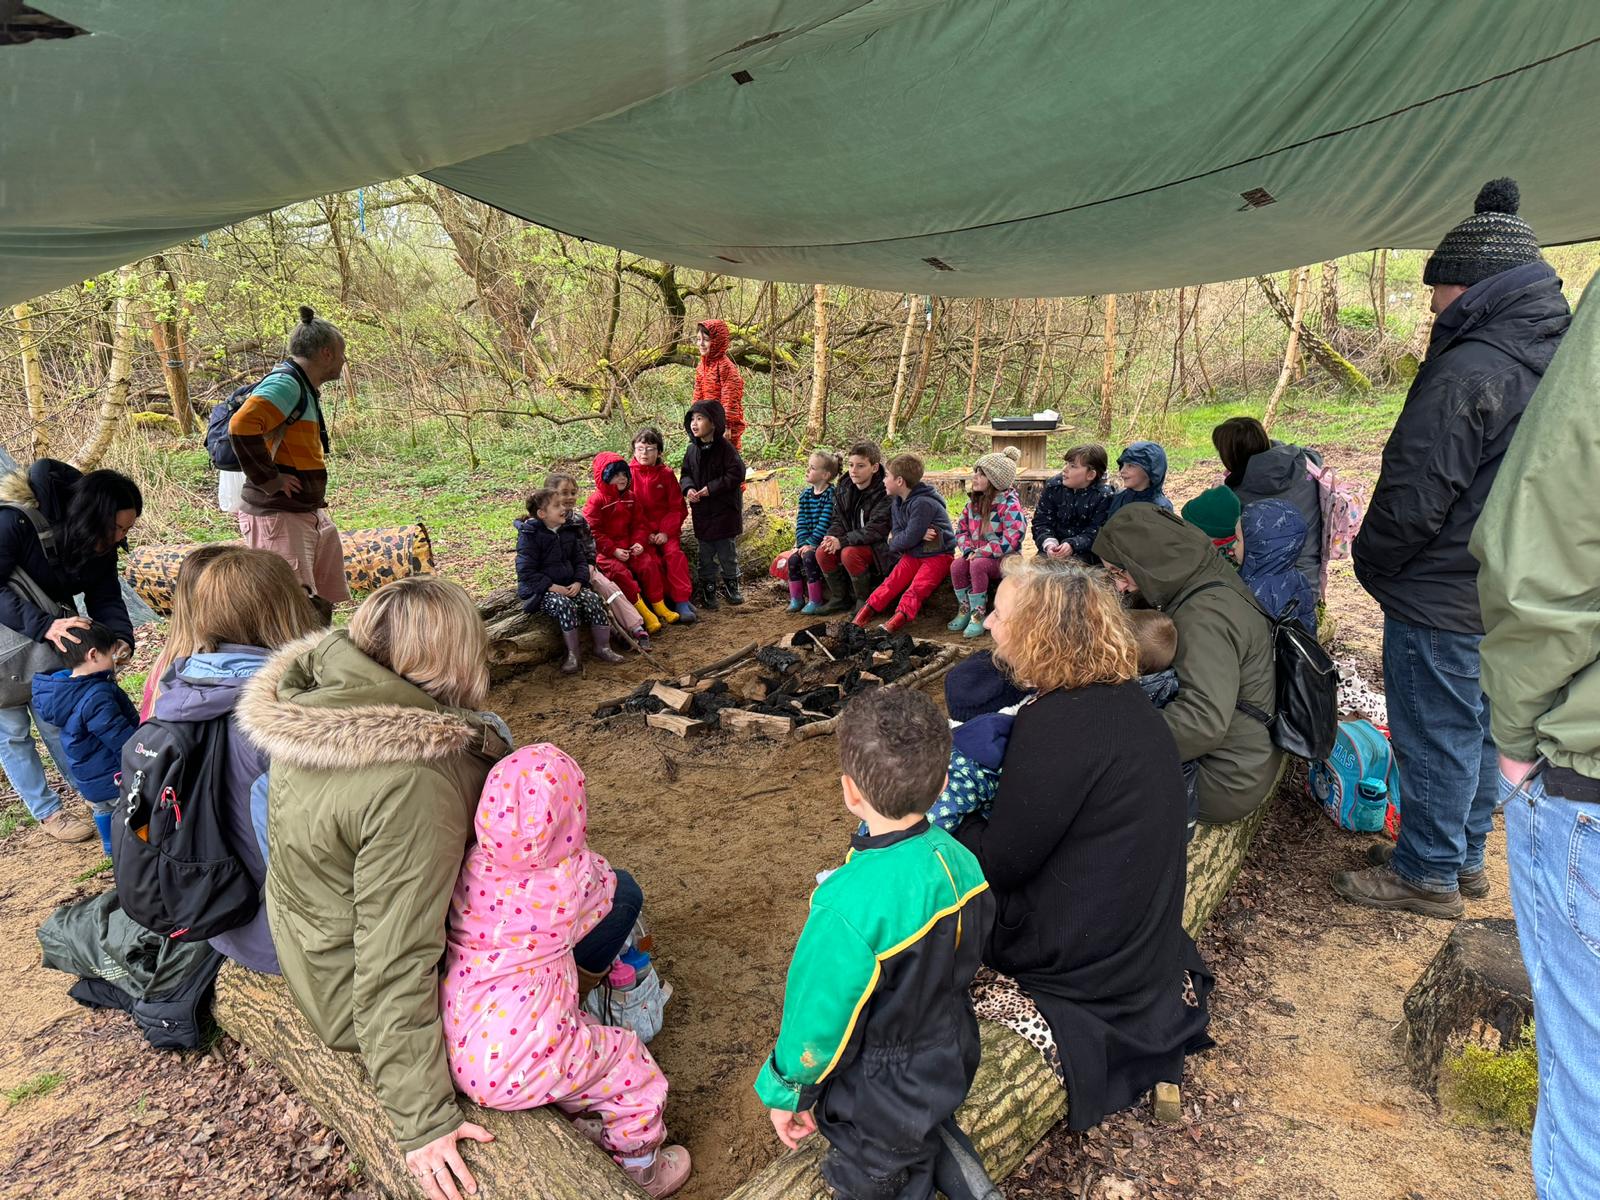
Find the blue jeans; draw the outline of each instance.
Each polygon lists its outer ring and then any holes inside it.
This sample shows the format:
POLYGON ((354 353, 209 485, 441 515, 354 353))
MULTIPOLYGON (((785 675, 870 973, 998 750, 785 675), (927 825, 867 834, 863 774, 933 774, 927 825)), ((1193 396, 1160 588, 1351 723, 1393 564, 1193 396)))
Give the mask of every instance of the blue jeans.
POLYGON ((1600 1042, 1600 852, 1600 805, 1578 803, 1547 792, 1543 779, 1537 776, 1514 800, 1512 784, 1500 777, 1499 792, 1505 815, 1511 894, 1520 944, 1534 999, 1539 1074, 1537 1111, 1532 1141, 1533 1178, 1540 1200, 1577 1200, 1595 1195, 1593 1182, 1600 1172, 1600 1058, 1595 1055, 1600 1042))
POLYGON ((62 805, 61 799, 48 785, 30 726, 30 720, 35 723, 57 768, 64 774, 66 759, 61 747, 59 730, 33 714, 30 706, 0 709, 0 767, 34 819, 41 822, 59 811, 62 805))
POLYGON ((574 958, 579 968, 591 974, 606 972, 625 947, 642 907, 642 891, 632 875, 617 868, 614 898, 610 912, 582 939, 574 946, 574 958))
POLYGON ((1496 802, 1497 753, 1491 739, 1489 705, 1479 682, 1479 636, 1411 625, 1386 616, 1384 623, 1383 663, 1390 732, 1401 780, 1401 827, 1391 866, 1404 881, 1421 890, 1444 893, 1457 891, 1457 875, 1481 869, 1496 802))

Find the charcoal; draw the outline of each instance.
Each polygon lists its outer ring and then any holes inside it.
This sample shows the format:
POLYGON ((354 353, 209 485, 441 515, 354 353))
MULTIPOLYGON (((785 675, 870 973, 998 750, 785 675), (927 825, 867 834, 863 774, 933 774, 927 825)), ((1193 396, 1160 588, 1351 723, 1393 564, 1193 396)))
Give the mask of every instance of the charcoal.
POLYGON ((746 707, 740 699, 726 689, 719 691, 713 689, 696 695, 689 712, 695 717, 715 721, 719 712, 725 708, 746 707))
POLYGON ((839 685, 829 685, 810 690, 797 697, 800 707, 814 712, 835 713, 843 700, 843 691, 839 685))
POLYGON ((801 656, 790 650, 774 646, 764 646, 757 650, 754 656, 757 661, 781 675, 791 670, 801 662, 801 656))
POLYGON ((851 656, 873 649, 873 634, 851 623, 841 623, 839 630, 838 641, 844 654, 851 656))

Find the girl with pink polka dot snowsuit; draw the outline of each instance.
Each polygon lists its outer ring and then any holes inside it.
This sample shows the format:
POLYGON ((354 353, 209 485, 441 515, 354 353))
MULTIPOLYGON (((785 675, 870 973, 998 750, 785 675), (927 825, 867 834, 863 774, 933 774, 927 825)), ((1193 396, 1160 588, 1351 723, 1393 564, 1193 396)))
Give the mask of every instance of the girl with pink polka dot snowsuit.
POLYGON ((518 1110, 553 1104, 569 1114, 594 1113, 603 1120, 602 1146, 627 1168, 649 1165, 666 1134, 662 1116, 668 1082, 634 1032, 599 1024, 581 1010, 573 946, 609 912, 617 880, 605 859, 587 848, 585 776, 574 760, 554 745, 540 744, 519 749, 496 764, 487 777, 475 818, 476 845, 468 853, 451 902, 441 1004, 451 1073, 458 1088, 475 1102, 493 1109, 518 1110))

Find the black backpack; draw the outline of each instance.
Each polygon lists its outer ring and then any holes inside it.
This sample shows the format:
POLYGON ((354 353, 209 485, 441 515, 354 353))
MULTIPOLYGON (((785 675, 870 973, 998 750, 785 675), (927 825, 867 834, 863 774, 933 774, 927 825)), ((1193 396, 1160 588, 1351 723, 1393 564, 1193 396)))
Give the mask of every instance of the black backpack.
POLYGON ((147 720, 124 745, 119 783, 122 820, 112 822, 114 876, 123 911, 141 926, 180 941, 198 941, 238 927, 253 919, 260 902, 259 890, 228 841, 224 819, 229 728, 227 715, 203 721, 147 720))
MULTIPOLYGON (((1295 617, 1298 601, 1291 601, 1280 615, 1272 618, 1252 597, 1252 604, 1270 624, 1275 666, 1275 710, 1271 715, 1239 699, 1235 708, 1267 726, 1274 745, 1285 752, 1308 760, 1322 760, 1331 752, 1338 733, 1337 691, 1339 679, 1337 666, 1313 635, 1295 617)), ((1180 597, 1169 613, 1193 596, 1208 589, 1228 586, 1220 581, 1211 581, 1180 597)))
MULTIPOLYGON (((205 442, 213 467, 225 471, 240 471, 242 466, 233 448, 229 431, 232 418, 262 381, 238 387, 224 400, 214 405, 208 420, 205 442)), ((286 362, 263 376, 262 380, 277 375, 292 375, 300 388, 299 399, 286 418, 281 428, 286 429, 304 417, 311 398, 310 383, 296 363, 286 362)), ((330 445, 319 407, 319 429, 325 453, 330 445)))

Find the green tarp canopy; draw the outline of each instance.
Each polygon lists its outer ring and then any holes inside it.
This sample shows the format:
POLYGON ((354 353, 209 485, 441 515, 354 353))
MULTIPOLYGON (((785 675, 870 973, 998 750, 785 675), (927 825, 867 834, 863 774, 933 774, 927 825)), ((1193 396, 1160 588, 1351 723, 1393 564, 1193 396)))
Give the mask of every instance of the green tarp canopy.
POLYGON ((1058 295, 1123 291, 1239 277, 1378 246, 1427 246, 1467 213, 1482 181, 1506 173, 1520 180, 1524 215, 1546 244, 1600 237, 1600 4, 1593 0, 700 0, 31 0, 0 3, 0 210, 0 302, 28 298, 252 215, 321 194, 416 173, 545 226, 675 263, 743 275, 958 295, 1058 295))

